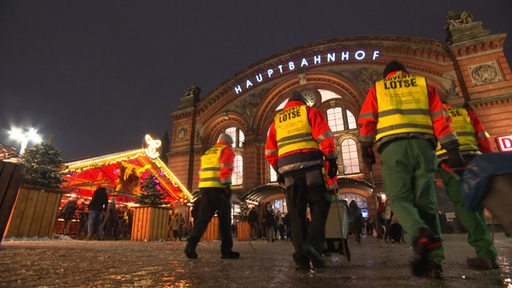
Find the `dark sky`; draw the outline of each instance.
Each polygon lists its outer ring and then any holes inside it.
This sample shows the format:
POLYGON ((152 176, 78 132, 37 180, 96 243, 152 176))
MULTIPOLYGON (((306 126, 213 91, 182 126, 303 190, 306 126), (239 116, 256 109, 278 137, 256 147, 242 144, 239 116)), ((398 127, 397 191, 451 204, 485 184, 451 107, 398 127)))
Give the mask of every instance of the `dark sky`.
MULTIPOLYGON (((171 131, 170 113, 174 111, 185 90, 195 82, 201 87, 203 96, 227 79, 256 62, 287 49, 311 42, 354 35, 403 35, 445 40, 443 27, 448 10, 459 12, 466 10, 473 14, 473 21, 482 21, 485 28, 494 33, 512 33, 512 0, 480 1, 465 0, 401 1, 388 0, 330 1, 242 1, 100 0, 61 0, 57 1, 35 0, 1 0, 0 5, 0 143, 20 147, 7 137, 10 126, 35 126, 44 137, 55 135, 54 145, 62 151, 62 157, 66 161, 84 157, 90 157, 140 148, 144 134, 149 132, 161 137, 166 130, 171 131)), ((512 57, 512 35, 507 35, 506 54, 510 64, 512 57)))

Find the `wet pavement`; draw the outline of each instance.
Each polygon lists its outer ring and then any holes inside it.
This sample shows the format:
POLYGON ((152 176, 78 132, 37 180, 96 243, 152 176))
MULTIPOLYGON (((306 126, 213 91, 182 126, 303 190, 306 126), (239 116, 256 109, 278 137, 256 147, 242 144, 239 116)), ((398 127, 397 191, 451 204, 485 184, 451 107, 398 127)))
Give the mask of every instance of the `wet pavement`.
POLYGON ((137 242, 124 240, 118 241, 89 241, 68 239, 39 241, 4 240, 0 245, 0 287, 242 287, 246 288, 261 287, 442 287, 512 287, 512 239, 501 233, 495 233, 495 244, 498 250, 500 269, 484 271, 470 270, 464 261, 475 254, 466 242, 466 234, 448 234, 443 236, 446 255, 443 265, 445 280, 433 280, 418 278, 411 276, 408 264, 412 252, 406 243, 387 243, 372 237, 363 238, 362 244, 356 244, 349 237, 349 246, 352 255, 350 263, 343 255, 335 254, 325 257, 328 267, 307 272, 296 272, 291 256, 293 246, 287 241, 278 241, 271 243, 262 240, 252 241, 234 241, 234 250, 241 252, 241 259, 220 259, 220 241, 201 242, 198 247, 199 259, 187 259, 183 252, 185 242, 137 242))

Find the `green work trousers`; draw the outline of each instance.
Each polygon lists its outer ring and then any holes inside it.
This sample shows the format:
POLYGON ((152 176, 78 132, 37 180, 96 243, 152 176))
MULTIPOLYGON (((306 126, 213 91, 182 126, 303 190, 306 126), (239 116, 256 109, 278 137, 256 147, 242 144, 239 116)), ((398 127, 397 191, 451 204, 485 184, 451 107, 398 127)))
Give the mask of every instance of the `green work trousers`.
POLYGON ((497 257, 497 253, 490 236, 484 216, 483 208, 480 208, 476 211, 471 211, 463 202, 460 190, 460 181, 445 170, 446 169, 440 168, 440 176, 443 181, 448 198, 454 204, 457 217, 466 229, 468 233, 467 238, 468 243, 473 247, 477 256, 484 259, 495 261, 497 257))
MULTIPOLYGON (((438 214, 438 205, 434 181, 437 167, 437 158, 430 142, 426 140, 413 138, 394 139, 393 142, 387 145, 381 153, 382 163, 382 172, 385 192, 390 202, 390 207, 405 231, 407 232, 408 241, 413 245, 419 228, 427 228, 435 236, 440 236, 441 232, 438 214)), ((444 250, 441 244, 429 252, 429 259, 435 263, 440 264, 444 258, 444 250)))

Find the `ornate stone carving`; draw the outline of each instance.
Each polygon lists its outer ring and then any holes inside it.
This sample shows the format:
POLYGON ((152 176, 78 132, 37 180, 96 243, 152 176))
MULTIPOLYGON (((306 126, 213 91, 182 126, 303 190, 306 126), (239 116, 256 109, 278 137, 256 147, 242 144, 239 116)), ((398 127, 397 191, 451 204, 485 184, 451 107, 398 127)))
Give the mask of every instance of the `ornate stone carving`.
POLYGON ((188 140, 188 129, 185 127, 181 127, 177 129, 175 138, 175 142, 180 142, 188 140))
POLYGON ((242 115, 243 115, 248 119, 252 119, 256 110, 257 110, 261 101, 261 94, 252 93, 248 95, 239 100, 237 104, 234 106, 236 110, 237 111, 242 115))
POLYGON ((469 66, 470 73, 473 82, 475 86, 480 85, 502 81, 503 77, 496 62, 492 62, 484 63, 479 65, 469 66))

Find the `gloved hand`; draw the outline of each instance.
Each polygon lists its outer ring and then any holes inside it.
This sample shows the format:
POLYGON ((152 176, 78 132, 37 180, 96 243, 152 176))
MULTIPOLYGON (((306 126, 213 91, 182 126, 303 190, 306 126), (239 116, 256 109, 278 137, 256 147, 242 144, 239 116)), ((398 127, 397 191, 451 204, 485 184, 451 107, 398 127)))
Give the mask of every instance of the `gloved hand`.
POLYGON ((368 166, 368 169, 371 169, 371 166, 376 163, 375 156, 375 155, 372 148, 373 145, 370 143, 361 143, 361 145, 362 155, 365 162, 368 166))
POLYGON ((337 174, 338 170, 338 166, 336 160, 337 159, 328 159, 328 161, 329 165, 327 173, 329 177, 330 178, 334 178, 337 174))
POLYGON ((277 172, 277 180, 278 184, 283 185, 285 183, 285 179, 283 175, 281 173, 277 172))
POLYGON ((228 200, 230 199, 232 194, 231 185, 227 184, 224 187, 224 195, 228 200))
POLYGON ((460 152, 458 148, 454 149, 447 150, 447 153, 448 159, 446 163, 448 166, 449 167, 453 169, 457 169, 464 168, 465 165, 463 157, 460 152))

